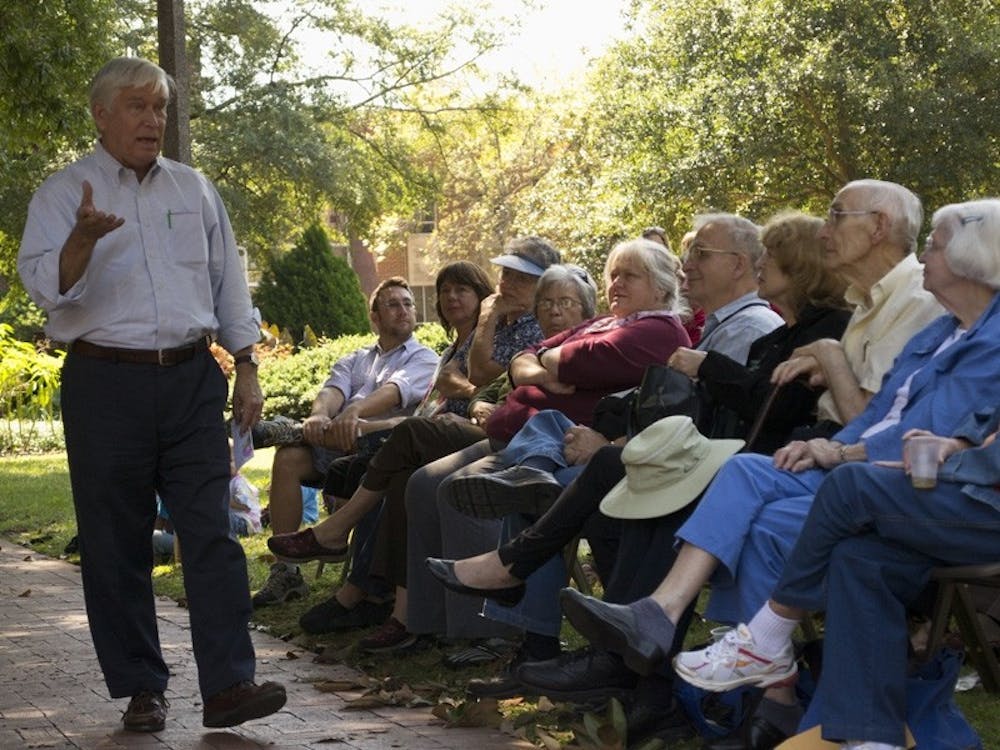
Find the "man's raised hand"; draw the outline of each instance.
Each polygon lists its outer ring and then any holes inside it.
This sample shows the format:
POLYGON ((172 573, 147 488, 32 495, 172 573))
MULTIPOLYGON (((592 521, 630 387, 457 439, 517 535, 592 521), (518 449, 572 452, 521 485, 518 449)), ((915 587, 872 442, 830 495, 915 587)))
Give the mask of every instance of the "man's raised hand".
POLYGON ((95 241, 124 224, 125 220, 112 214, 105 213, 96 209, 93 200, 93 189, 89 181, 84 180, 82 184, 82 198, 76 213, 76 229, 90 239, 95 241))

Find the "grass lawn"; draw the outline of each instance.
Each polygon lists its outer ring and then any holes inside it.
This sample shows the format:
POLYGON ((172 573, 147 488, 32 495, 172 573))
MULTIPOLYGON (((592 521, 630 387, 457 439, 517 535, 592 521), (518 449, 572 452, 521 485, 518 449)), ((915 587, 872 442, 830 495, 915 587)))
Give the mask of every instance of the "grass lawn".
MULTIPOLYGON (((375 681, 380 680, 387 700, 408 701, 409 691, 399 688, 404 685, 435 703, 440 698, 462 699, 465 682, 471 677, 489 674, 490 667, 455 672, 441 667, 440 659, 447 646, 437 643, 424 644, 408 654, 375 656, 361 654, 353 648, 357 633, 315 637, 302 634, 296 620, 307 609, 330 596, 339 579, 341 564, 327 565, 320 579, 315 579, 316 563, 303 566, 312 590, 307 598, 254 612, 254 626, 299 645, 361 669, 375 681)), ((50 556, 63 556, 64 547, 76 531, 64 453, 26 456, 0 456, 0 534, 50 556)), ((567 727, 580 719, 562 705, 553 706, 544 700, 537 703, 505 704, 503 713, 532 738, 537 730, 560 739, 569 738, 567 727)), ((997 699, 978 688, 957 695, 957 702, 982 739, 984 748, 1000 748, 1000 714, 997 699)), ((252 590, 258 588, 266 579, 271 561, 265 534, 243 540, 252 590)), ((180 568, 165 564, 154 569, 155 592, 180 600, 184 596, 180 568)), ((265 506, 272 450, 259 451, 243 472, 261 491, 265 506)), ((563 628, 563 637, 572 648, 582 643, 568 625, 563 628)), ((689 634, 693 642, 705 638, 706 624, 689 634)), ((701 745, 696 741, 672 746, 678 750, 693 750, 701 745)))

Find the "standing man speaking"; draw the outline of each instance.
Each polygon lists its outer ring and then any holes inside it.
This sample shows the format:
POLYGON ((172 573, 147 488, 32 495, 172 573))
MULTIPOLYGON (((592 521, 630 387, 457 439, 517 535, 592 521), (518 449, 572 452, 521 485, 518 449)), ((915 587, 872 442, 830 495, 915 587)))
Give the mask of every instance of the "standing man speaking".
POLYGON ((213 337, 236 358, 233 419, 245 430, 259 419, 263 398, 257 379, 254 345, 259 335, 229 218, 214 185, 191 167, 160 157, 172 80, 155 64, 139 58, 116 58, 103 67, 91 82, 90 109, 100 137, 92 153, 46 179, 32 199, 18 259, 19 273, 33 300, 48 312, 47 335, 69 346, 62 374, 62 413, 80 545, 83 584, 92 638, 111 697, 132 697, 122 721, 129 731, 152 732, 164 729, 168 672, 160 651, 151 581, 152 555, 151 538, 158 492, 176 526, 184 561, 184 576, 206 728, 231 726, 279 711, 286 701, 285 689, 277 683, 254 684, 255 657, 247 626, 251 610, 245 559, 241 546, 229 536, 228 504, 229 454, 223 414, 228 392, 226 379, 208 349, 213 337))

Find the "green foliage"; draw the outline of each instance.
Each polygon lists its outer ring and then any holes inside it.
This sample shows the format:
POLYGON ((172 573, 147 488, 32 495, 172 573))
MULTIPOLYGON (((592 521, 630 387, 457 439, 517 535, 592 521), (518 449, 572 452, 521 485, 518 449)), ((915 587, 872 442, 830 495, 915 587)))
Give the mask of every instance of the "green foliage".
POLYGON ((282 414, 293 419, 304 419, 309 415, 316 394, 328 377, 333 364, 341 357, 363 346, 368 346, 375 342, 374 334, 344 336, 334 340, 322 340, 318 346, 302 349, 287 357, 267 357, 261 363, 259 370, 259 379, 265 398, 262 417, 266 419, 282 414))
POLYGON ((57 420, 59 386, 63 352, 53 355, 37 351, 32 344, 14 339, 10 325, 0 323, 0 453, 23 452, 33 449, 59 447, 57 420))
POLYGON ((269 268, 265 270, 255 296, 264 319, 283 328, 289 328, 296 339, 301 339, 306 325, 319 337, 328 337, 365 332, 369 327, 367 304, 361 290, 357 276, 344 260, 333 255, 325 231, 317 223, 304 232, 298 244, 290 251, 273 259, 269 268))
POLYGON ((4 123, 0 131, 0 276, 15 279, 14 259, 23 228, 30 196, 44 177, 56 167, 68 162, 89 145, 95 134, 87 109, 87 91, 90 78, 103 63, 115 54, 115 35, 123 26, 113 2, 102 0, 64 0, 60 2, 0 3, 0 27, 3 31, 0 50, 0 121, 4 123))
POLYGON ((623 187, 617 209, 622 223, 637 214, 659 219, 679 238, 694 212, 713 209, 738 211, 760 220, 786 206, 822 211, 832 195, 847 181, 868 176, 900 182, 920 194, 929 208, 993 192, 1000 172, 1000 101, 989 92, 1000 70, 996 49, 1000 20, 994 7, 966 0, 867 0, 845 3, 824 0, 639 0, 635 22, 644 29, 606 55, 591 84, 594 95, 587 126, 590 162, 607 166, 596 171, 593 185, 615 184, 623 187))
POLYGON ((6 324, 11 327, 13 337, 23 341, 37 340, 43 336, 44 326, 46 319, 45 313, 32 302, 22 287, 16 286, 9 290, 7 294, 0 299, 0 324, 6 324))
POLYGON ((436 322, 419 324, 414 334, 417 341, 438 353, 441 354, 447 346, 451 343, 451 339, 440 324, 436 322))

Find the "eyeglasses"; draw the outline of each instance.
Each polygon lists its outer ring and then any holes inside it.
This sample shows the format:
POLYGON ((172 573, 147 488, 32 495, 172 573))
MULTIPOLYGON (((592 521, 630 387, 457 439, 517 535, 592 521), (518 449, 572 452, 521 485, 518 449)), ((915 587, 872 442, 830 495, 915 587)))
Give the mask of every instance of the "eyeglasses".
POLYGON ((691 262, 700 263, 705 261, 711 254, 727 254, 738 255, 739 253, 734 251, 700 245, 692 245, 689 250, 682 258, 682 265, 691 262))
POLYGON ((575 299, 567 297, 561 297, 557 299, 549 298, 539 299, 536 303, 536 307, 540 310, 549 311, 556 307, 562 310, 567 310, 578 305, 582 307, 583 303, 575 299))
POLYGON ((839 219, 844 216, 857 215, 866 215, 879 213, 878 211, 870 210, 849 210, 839 209, 831 207, 828 212, 827 220, 829 224, 834 224, 838 223, 839 219))
POLYGON ((411 300, 404 300, 402 301, 393 301, 386 303, 382 303, 382 307, 396 312, 403 310, 410 310, 415 307, 415 303, 411 300))

